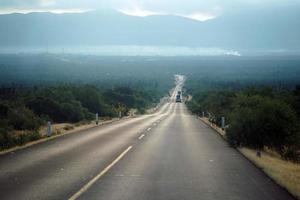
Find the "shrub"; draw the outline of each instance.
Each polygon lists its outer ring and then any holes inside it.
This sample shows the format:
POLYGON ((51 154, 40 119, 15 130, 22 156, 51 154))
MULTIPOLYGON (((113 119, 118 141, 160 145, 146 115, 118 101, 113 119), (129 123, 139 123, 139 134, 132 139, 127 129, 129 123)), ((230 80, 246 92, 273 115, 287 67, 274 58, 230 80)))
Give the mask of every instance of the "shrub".
POLYGON ((38 131, 33 131, 35 132, 28 133, 29 140, 31 141, 35 141, 41 138, 41 136, 38 131))
POLYGON ((284 159, 293 161, 300 162, 300 152, 299 147, 293 146, 292 147, 288 147, 283 153, 282 156, 284 159))
POLYGON ((27 103, 28 108, 29 108, 35 112, 38 116, 48 116, 54 121, 60 122, 64 121, 62 113, 61 105, 56 101, 52 99, 45 97, 36 97, 36 98, 29 100, 27 103))
MULTIPOLYGON (((230 110, 231 102, 235 95, 232 91, 222 90, 223 91, 213 90, 207 90, 209 91, 204 91, 196 93, 195 96, 193 96, 192 100, 187 103, 188 108, 194 113, 200 115, 203 111, 211 113, 210 114, 210 118, 211 120, 219 125, 221 125, 221 117, 226 117, 230 110)), ((229 122, 228 118, 227 120, 227 124, 229 122)))
POLYGON ((29 135, 25 133, 21 134, 18 136, 14 138, 17 145, 22 145, 28 143, 30 140, 29 135))
POLYGON ((70 125, 66 125, 63 129, 67 131, 70 130, 74 129, 74 126, 70 125))
POLYGON ((7 105, 2 103, 1 105, 0 103, 0 119, 2 119, 6 118, 9 110, 9 106, 7 105))
POLYGON ((53 99, 51 99, 47 97, 39 97, 31 99, 27 102, 27 106, 35 112, 39 117, 48 118, 55 122, 77 122, 84 119, 91 119, 91 115, 86 108, 83 108, 80 102, 74 99, 73 100, 69 100, 65 102, 59 102, 53 99))
POLYGON ((104 116, 108 114, 109 107, 108 109, 108 107, 105 103, 101 93, 100 92, 97 88, 90 86, 86 86, 82 87, 76 88, 73 90, 74 95, 78 101, 82 104, 83 107, 87 108, 88 111, 93 113, 97 113, 101 116, 104 116))
POLYGON ((14 138, 7 132, 0 132, 0 149, 6 149, 16 145, 14 138))
POLYGON ((233 109, 229 117, 231 122, 226 134, 231 145, 242 145, 261 149, 266 146, 274 149, 283 156, 286 148, 296 143, 298 125, 297 124, 297 119, 296 115, 289 105, 279 100, 269 98, 256 95, 250 96, 244 95, 240 95, 234 100, 233 109))
POLYGON ((23 106, 19 107, 14 107, 10 108, 9 113, 8 111, 7 119, 14 129, 19 130, 36 130, 43 124, 42 120, 37 117, 32 111, 27 108, 23 106))

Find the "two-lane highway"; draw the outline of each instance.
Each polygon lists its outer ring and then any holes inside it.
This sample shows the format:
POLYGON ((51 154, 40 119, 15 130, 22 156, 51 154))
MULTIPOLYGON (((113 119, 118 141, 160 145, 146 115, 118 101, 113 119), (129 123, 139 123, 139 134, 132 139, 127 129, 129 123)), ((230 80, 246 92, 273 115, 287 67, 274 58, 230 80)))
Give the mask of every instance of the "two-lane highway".
POLYGON ((235 150, 231 148, 212 130, 188 112, 184 104, 174 102, 177 91, 181 89, 183 79, 179 79, 169 102, 165 104, 154 114, 128 119, 68 135, 12 153, 0 156, 0 198, 16 200, 21 199, 98 199, 109 200, 176 199, 180 200, 185 199, 242 199, 264 200, 269 199, 282 199, 286 200, 293 199, 289 194, 274 183, 235 150))
MULTIPOLYGON (((100 170, 105 168, 113 160, 126 148, 130 145, 140 141, 139 137, 145 132, 149 131, 153 126, 158 124, 174 111, 175 107, 175 103, 167 102, 156 113, 123 120, 113 123, 67 135, 21 150, 0 156, 0 199, 67 199, 71 196, 97 174, 100 170)), ((172 97, 174 96, 176 91, 174 91, 172 97)))
POLYGON ((176 104, 174 112, 158 126, 149 132, 144 141, 135 145, 131 150, 108 174, 98 181, 86 192, 81 195, 78 199, 88 199, 94 200, 98 199, 113 200, 151 199, 160 200, 188 199, 215 200, 221 199, 234 200, 268 200, 272 199, 281 200, 286 200, 293 199, 289 194, 278 186, 255 167, 235 150, 229 147, 225 141, 211 129, 194 117, 190 115, 183 104, 176 104))

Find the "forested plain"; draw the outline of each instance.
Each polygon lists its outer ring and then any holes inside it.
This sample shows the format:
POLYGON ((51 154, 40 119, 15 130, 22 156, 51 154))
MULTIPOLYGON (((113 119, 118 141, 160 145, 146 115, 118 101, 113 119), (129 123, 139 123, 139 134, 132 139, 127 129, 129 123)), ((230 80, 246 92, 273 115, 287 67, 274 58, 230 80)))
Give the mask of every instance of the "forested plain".
POLYGON ((186 94, 190 95, 191 100, 187 102, 188 108, 194 113, 202 117, 206 117, 213 123, 221 127, 221 118, 225 116, 225 124, 226 136, 230 144, 234 147, 249 147, 258 150, 267 149, 278 153, 282 158, 293 161, 300 162, 300 85, 299 60, 295 58, 282 58, 274 57, 272 58, 258 58, 250 60, 238 61, 238 65, 227 66, 224 64, 226 70, 220 66, 210 75, 204 74, 200 71, 190 75, 186 85, 186 94))
POLYGON ((6 148, 39 138, 38 129, 48 121, 55 123, 69 122, 76 123, 81 121, 94 119, 95 113, 99 113, 101 118, 110 118, 118 116, 118 110, 122 110, 123 115, 127 115, 131 109, 135 109, 139 113, 144 113, 146 109, 153 107, 158 103, 161 97, 166 96, 174 84, 174 74, 181 74, 187 76, 183 94, 189 99, 186 103, 191 112, 201 116, 203 111, 211 121, 220 125, 220 118, 225 116, 227 137, 232 146, 247 146, 252 148, 261 149, 267 147, 275 150, 286 159, 299 160, 299 151, 300 87, 300 58, 291 56, 277 57, 140 57, 106 57, 87 55, 55 54, 44 53, 44 54, 13 54, 0 55, 0 133, 1 148, 6 148), (13 130, 27 130, 27 135, 12 135, 13 130))
POLYGON ((128 115, 130 110, 135 110, 136 114, 143 114, 148 109, 157 105, 162 97, 168 94, 169 89, 173 86, 173 79, 172 75, 162 74, 159 69, 146 66, 142 66, 137 62, 132 62, 131 58, 102 58, 86 56, 65 56, 49 54, 41 55, 4 55, 0 56, 1 85, 0 92, 0 143, 2 149, 21 144, 40 138, 39 129, 49 121, 53 123, 76 123, 84 121, 90 121, 95 119, 95 115, 97 112, 101 120, 119 117, 119 111, 123 116, 128 115), (16 131, 26 131, 21 134, 15 134, 16 131))

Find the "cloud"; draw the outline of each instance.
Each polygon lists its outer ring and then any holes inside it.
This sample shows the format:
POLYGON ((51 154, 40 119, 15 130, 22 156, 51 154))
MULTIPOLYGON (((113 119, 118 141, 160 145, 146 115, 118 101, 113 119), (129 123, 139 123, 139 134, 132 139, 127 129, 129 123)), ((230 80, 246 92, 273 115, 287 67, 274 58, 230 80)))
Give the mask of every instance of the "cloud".
POLYGON ((144 10, 137 7, 133 8, 135 9, 118 9, 116 10, 126 15, 132 16, 143 17, 151 16, 156 15, 171 15, 178 16, 202 22, 205 21, 213 19, 217 17, 218 16, 213 14, 202 12, 204 13, 199 12, 186 15, 184 14, 179 14, 175 13, 175 14, 170 13, 166 13, 160 12, 162 13, 146 10, 144 10))
MULTIPOLYGON (((109 46, 91 46, 87 47, 75 46, 63 48, 69 53, 80 54, 98 55, 105 56, 242 56, 238 51, 219 48, 211 48, 193 47, 195 48, 180 46, 146 46, 124 45, 111 45, 109 46)), ((57 47, 49 47, 47 52, 53 53, 57 53, 61 52, 61 48, 57 47)), ((38 49, 30 47, 25 49, 20 49, 23 51, 34 53, 41 51, 38 49)), ((13 49, 8 52, 10 53, 15 51, 17 51, 13 49)), ((18 47, 17 52, 21 51, 18 47)), ((5 52, 7 53, 7 49, 5 52)))
POLYGON ((123 11, 124 13, 145 16, 160 13, 158 14, 164 13, 178 15, 182 15, 197 20, 204 20, 212 15, 215 16, 221 15, 223 11, 226 12, 237 9, 242 9, 251 7, 256 8, 262 8, 267 9, 276 6, 300 6, 300 0, 225 0, 190 0, 186 1, 178 0, 0 0, 0 10, 11 8, 12 10, 23 9, 27 9, 36 10, 44 8, 65 10, 72 9, 84 9, 82 10, 91 9, 115 9, 123 11))
POLYGON ((161 13, 145 10, 140 8, 136 6, 132 9, 118 9, 116 10, 126 15, 134 16, 143 17, 154 15, 160 15, 161 13))
POLYGON ((195 12, 197 13, 193 13, 188 15, 178 15, 184 17, 198 21, 202 21, 201 22, 213 19, 217 17, 218 16, 210 13, 204 12, 195 12))
POLYGON ((225 55, 236 56, 241 56, 241 55, 238 51, 230 50, 229 51, 225 51, 224 53, 225 55))
POLYGON ((55 5, 56 1, 54 0, 1 0, 0 3, 0 8, 4 9, 5 8, 33 8, 40 7, 51 6, 55 5))
POLYGON ((70 13, 81 13, 86 12, 91 10, 85 9, 72 8, 64 9, 59 9, 45 8, 23 9, 18 9, 8 8, 6 9, 0 9, 0 14, 20 13, 25 14, 35 12, 48 12, 57 14, 70 13))
POLYGON ((136 5, 135 5, 130 8, 122 9, 115 9, 118 11, 126 15, 142 17, 150 16, 155 15, 171 15, 183 17, 198 21, 205 21, 216 18, 217 16, 217 14, 215 14, 207 12, 196 12, 189 14, 174 13, 165 11, 155 12, 157 11, 152 11, 144 9, 141 8, 136 5))

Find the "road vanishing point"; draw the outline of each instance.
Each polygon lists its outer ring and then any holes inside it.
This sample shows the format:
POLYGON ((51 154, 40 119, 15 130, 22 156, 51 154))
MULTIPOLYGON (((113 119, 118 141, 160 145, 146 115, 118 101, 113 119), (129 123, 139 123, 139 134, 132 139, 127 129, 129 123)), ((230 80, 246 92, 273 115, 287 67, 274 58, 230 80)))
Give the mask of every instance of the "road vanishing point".
POLYGON ((175 88, 169 100, 162 105, 155 113, 130 118, 66 135, 26 148, 9 153, 0 156, 0 200, 7 200, 107 200, 289 200, 294 198, 275 183, 237 151, 229 146, 217 133, 194 116, 189 113, 184 103, 175 103, 176 92, 182 89, 183 77, 178 77, 175 88))

